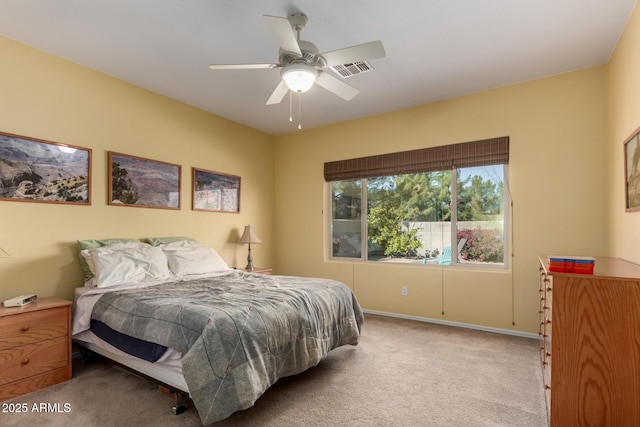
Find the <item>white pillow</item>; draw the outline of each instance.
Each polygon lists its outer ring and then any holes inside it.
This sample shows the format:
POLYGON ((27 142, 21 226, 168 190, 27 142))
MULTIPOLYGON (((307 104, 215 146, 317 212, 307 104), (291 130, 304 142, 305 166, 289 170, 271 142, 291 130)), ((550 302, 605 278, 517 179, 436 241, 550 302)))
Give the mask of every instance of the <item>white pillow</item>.
POLYGON ((161 246, 168 261, 169 269, 176 275, 180 276, 196 274, 204 274, 230 269, 227 265, 215 250, 201 246, 197 242, 189 241, 182 241, 161 246))
POLYGON ((184 248, 203 247, 197 240, 189 239, 182 239, 184 240, 180 240, 160 245, 158 245, 164 249, 180 248, 184 248))
POLYGON ((146 245, 146 247, 135 247, 118 249, 100 248, 93 250, 91 256, 95 267, 96 285, 98 288, 102 288, 129 283, 147 281, 166 278, 170 275, 167 258, 161 248, 146 245))
POLYGON ((121 242, 98 247, 100 248, 87 249, 80 251, 81 255, 85 260, 91 272, 94 276, 96 275, 95 264, 93 258, 93 253, 99 249, 103 251, 115 251, 123 249, 139 248, 144 247, 150 247, 150 245, 146 243, 140 242, 121 242))

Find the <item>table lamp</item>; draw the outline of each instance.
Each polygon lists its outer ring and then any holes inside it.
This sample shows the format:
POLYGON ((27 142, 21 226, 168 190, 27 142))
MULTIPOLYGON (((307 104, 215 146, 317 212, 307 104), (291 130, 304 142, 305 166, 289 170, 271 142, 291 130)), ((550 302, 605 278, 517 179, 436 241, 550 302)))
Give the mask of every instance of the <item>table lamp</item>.
POLYGON ((254 270, 255 268, 253 264, 253 259, 251 253, 251 244, 259 244, 263 242, 257 237, 255 231, 251 225, 246 225, 244 231, 238 243, 248 244, 248 255, 247 259, 248 263, 245 269, 248 270, 254 270))

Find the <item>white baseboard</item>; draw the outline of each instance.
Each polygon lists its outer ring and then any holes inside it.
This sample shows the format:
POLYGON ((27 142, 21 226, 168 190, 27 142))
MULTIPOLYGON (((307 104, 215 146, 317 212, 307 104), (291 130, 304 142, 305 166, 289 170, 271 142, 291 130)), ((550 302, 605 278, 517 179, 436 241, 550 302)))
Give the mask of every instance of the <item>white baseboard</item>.
POLYGON ((535 339, 539 339, 539 335, 517 331, 482 326, 458 322, 454 322, 428 318, 398 314, 373 310, 363 309, 364 313, 383 316, 419 321, 428 323, 432 323, 450 326, 477 330, 489 332, 535 339))

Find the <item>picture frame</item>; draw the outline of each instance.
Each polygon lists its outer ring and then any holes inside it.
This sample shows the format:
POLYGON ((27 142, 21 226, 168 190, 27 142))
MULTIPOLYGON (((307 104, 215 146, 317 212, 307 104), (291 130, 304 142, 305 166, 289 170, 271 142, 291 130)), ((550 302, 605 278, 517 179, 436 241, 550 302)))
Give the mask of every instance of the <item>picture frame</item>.
POLYGON ((115 152, 108 152, 108 205, 120 206, 179 210, 181 206, 181 165, 174 164, 115 152))
POLYGON ((640 128, 638 128, 624 141, 625 189, 625 208, 626 212, 631 212, 640 211, 640 128))
POLYGON ((91 206, 91 162, 92 150, 87 148, 8 133, 0 133, 0 200, 7 201, 33 202, 91 206))
POLYGON ((192 173, 193 177, 192 182, 192 210, 201 211, 236 213, 240 213, 240 195, 241 177, 203 169, 193 168, 192 173))

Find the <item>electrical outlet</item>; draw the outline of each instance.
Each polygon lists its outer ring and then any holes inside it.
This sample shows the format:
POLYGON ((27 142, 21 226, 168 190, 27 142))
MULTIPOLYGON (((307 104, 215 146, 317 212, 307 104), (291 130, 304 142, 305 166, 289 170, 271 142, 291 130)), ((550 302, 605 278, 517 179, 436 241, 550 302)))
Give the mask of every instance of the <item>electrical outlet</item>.
POLYGON ((408 294, 408 290, 406 286, 403 286, 402 289, 402 294, 403 296, 407 296, 408 294))

